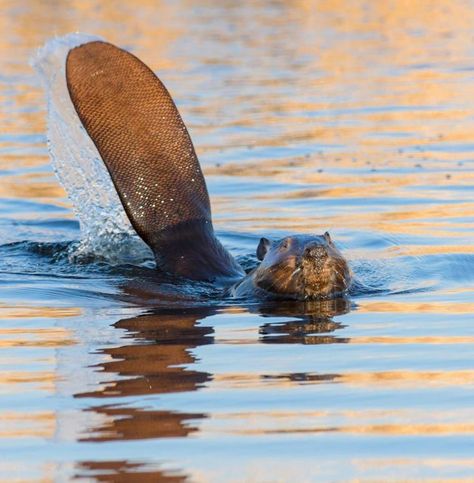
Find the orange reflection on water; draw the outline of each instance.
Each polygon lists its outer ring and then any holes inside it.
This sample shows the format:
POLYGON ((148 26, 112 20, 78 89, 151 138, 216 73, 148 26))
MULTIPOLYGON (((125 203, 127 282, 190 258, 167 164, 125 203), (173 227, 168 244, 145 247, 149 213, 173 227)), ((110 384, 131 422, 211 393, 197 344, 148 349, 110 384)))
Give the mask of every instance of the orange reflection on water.
MULTIPOLYGON (((8 305, 0 302, 0 320, 5 319, 30 318, 30 317, 39 318, 62 318, 79 316, 82 312, 80 308, 76 307, 60 307, 44 306, 22 305, 8 305)), ((64 330, 62 329, 53 329, 56 330, 64 330)))
POLYGON ((10 328, 0 329, 0 348, 15 347, 56 347, 73 345, 76 343, 70 331, 66 329, 58 327, 52 328, 23 328, 19 329, 15 328, 10 328))
POLYGON ((339 375, 337 381, 351 385, 360 385, 370 387, 379 386, 397 388, 419 387, 421 385, 425 387, 433 386, 438 387, 453 387, 472 385, 474 382, 474 371, 470 370, 458 370, 456 371, 448 370, 436 372, 405 370, 393 371, 358 373, 348 373, 339 375))
POLYGON ((372 336, 370 337, 351 337, 347 342, 351 344, 444 344, 474 344, 474 337, 466 336, 421 336, 405 337, 383 336, 372 336))
POLYGON ((7 198, 12 198, 27 199, 31 200, 40 199, 43 201, 48 200, 54 201, 55 204, 61 206, 69 206, 64 203, 57 200, 65 197, 65 193, 64 190, 55 179, 49 181, 44 181, 44 177, 40 177, 37 175, 22 175, 21 178, 22 182, 18 183, 18 178, 14 177, 3 177, 0 187, 0 197, 7 198))
POLYGON ((8 365, 9 370, 3 370, 0 374, 0 393, 7 394, 14 394, 35 391, 44 391, 50 393, 55 393, 59 376, 56 371, 55 362, 56 358, 52 350, 76 345, 77 341, 72 331, 60 326, 49 326, 50 319, 58 319, 80 315, 81 309, 73 307, 20 306, 0 305, 0 348, 2 352, 1 362, 8 365), (41 349, 40 355, 33 357, 29 351, 41 349), (40 321, 49 321, 46 325, 40 324, 40 321), (17 327, 20 322, 25 325, 17 327), (15 324, 15 326, 8 326, 8 324, 15 324), (37 322, 32 326, 32 321, 37 322))
POLYGON ((394 302, 378 301, 374 302, 362 301, 358 309, 361 312, 368 312, 375 313, 379 312, 384 313, 409 313, 442 314, 470 314, 474 313, 474 303, 460 302, 455 302, 451 303, 447 302, 394 302))
POLYGON ((326 374, 311 373, 299 374, 287 374, 269 375, 237 373, 215 374, 209 387, 215 390, 220 389, 238 388, 243 389, 274 390, 275 388, 288 389, 294 386, 335 382, 345 384, 349 386, 362 386, 375 389, 377 387, 406 389, 412 387, 416 387, 420 385, 438 387, 456 387, 460 385, 470 385, 474 383, 474 371, 466 370, 451 371, 449 370, 436 372, 401 370, 399 371, 369 372, 354 372, 326 374))
POLYGON ((394 436, 411 435, 423 436, 434 435, 440 436, 447 435, 455 435, 474 434, 474 423, 444 424, 418 424, 412 422, 405 424, 358 425, 342 426, 329 426, 331 427, 305 425, 305 428, 289 428, 267 429, 251 428, 253 429, 238 429, 231 431, 232 433, 246 435, 250 436, 278 434, 305 434, 330 433, 336 433, 378 435, 394 436))
MULTIPOLYGON (((7 394, 17 394, 23 392, 28 389, 35 389, 51 393, 55 393, 55 384, 59 378, 54 371, 38 371, 33 369, 30 371, 17 371, 19 370, 2 372, 0 376, 0 393, 7 394)), ((2 349, 10 346, 0 345, 2 349)))
POLYGON ((56 427, 56 415, 52 412, 16 412, 2 411, 0 414, 0 439, 5 438, 49 438, 53 437, 56 427))
POLYGON ((433 246, 414 246, 406 245, 400 248, 402 253, 411 256, 438 255, 444 254, 449 255, 461 254, 463 255, 470 254, 474 253, 474 246, 470 245, 455 245, 433 246))
POLYGON ((391 410, 373 409, 362 410, 336 409, 334 410, 287 412, 282 411, 250 412, 217 414, 203 422, 203 429, 212 433, 218 433, 237 434, 251 436, 261 436, 273 434, 293 434, 298 435, 324 433, 338 433, 394 436, 411 435, 421 436, 426 435, 465 435, 474 433, 473 412, 465 409, 458 412, 446 412, 441 415, 436 413, 429 413, 415 409, 395 409, 391 410))

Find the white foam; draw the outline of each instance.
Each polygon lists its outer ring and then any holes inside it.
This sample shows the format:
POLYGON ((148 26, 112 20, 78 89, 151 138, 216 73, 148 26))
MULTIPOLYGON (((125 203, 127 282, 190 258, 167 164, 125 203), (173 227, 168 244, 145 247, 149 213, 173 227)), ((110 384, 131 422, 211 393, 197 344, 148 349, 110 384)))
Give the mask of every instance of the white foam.
POLYGON ((66 84, 65 67, 67 54, 72 48, 88 42, 101 39, 97 36, 76 33, 51 39, 39 50, 31 62, 41 78, 46 92, 48 109, 47 120, 47 129, 48 148, 52 164, 57 177, 67 192, 80 223, 81 233, 81 244, 74 255, 93 254, 103 257, 112 262, 130 261, 135 258, 150 258, 151 252, 144 242, 138 238, 123 208, 108 172, 95 146, 83 126, 73 106, 66 84))

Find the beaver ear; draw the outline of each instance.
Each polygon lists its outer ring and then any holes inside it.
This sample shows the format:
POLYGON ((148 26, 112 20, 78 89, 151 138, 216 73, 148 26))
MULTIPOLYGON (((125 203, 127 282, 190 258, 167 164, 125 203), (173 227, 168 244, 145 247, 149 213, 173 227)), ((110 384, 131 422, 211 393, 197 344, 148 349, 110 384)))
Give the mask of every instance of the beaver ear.
POLYGON ((326 231, 323 236, 324 236, 325 240, 329 243, 332 243, 332 240, 328 231, 326 231))
POLYGON ((261 238, 256 252, 258 260, 263 260, 271 245, 271 241, 265 238, 261 238))

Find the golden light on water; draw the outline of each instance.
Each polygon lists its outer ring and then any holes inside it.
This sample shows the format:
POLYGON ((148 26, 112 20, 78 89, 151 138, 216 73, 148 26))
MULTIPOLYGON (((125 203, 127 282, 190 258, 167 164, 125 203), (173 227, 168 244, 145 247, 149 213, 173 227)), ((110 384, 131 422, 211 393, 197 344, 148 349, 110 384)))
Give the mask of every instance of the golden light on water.
POLYGON ((425 302, 363 302, 360 306, 360 311, 365 312, 384 313, 382 312, 399 313, 410 313, 414 314, 418 313, 439 314, 451 314, 454 316, 458 314, 470 314, 474 313, 474 304, 470 303, 447 303, 425 302))
MULTIPOLYGON (((4 320, 4 324, 7 319, 29 318, 33 317, 40 318, 55 318, 74 317, 81 314, 81 309, 77 307, 56 307, 46 306, 24 305, 8 305, 0 302, 0 319, 4 320)), ((6 331, 5 333, 15 333, 16 331, 20 331, 23 329, 9 329, 4 327, 0 329, 6 331)), ((59 331, 64 330, 60 328, 56 329, 47 329, 41 328, 40 331, 45 330, 47 334, 48 330, 59 331)), ((33 334, 35 329, 33 329, 33 334)))
POLYGON ((41 328, 39 329, 0 329, 0 348, 15 347, 54 347, 72 345, 76 343, 69 332, 61 328, 41 328))
POLYGON ((54 435, 56 419, 53 412, 32 413, 20 412, 3 412, 0 416, 0 439, 5 438, 11 439, 18 438, 50 438, 54 435))

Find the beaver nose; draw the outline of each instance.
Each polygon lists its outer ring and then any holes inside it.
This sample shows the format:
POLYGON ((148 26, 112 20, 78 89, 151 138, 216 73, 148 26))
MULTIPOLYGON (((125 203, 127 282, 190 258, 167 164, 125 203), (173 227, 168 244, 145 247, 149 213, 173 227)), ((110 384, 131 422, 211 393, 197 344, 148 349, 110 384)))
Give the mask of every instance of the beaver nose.
POLYGON ((310 244, 305 247, 304 252, 304 256, 307 257, 318 259, 322 259, 327 258, 328 254, 326 249, 324 246, 317 244, 310 244))

